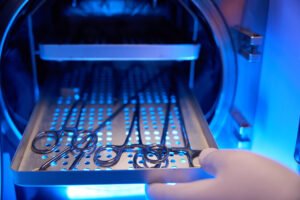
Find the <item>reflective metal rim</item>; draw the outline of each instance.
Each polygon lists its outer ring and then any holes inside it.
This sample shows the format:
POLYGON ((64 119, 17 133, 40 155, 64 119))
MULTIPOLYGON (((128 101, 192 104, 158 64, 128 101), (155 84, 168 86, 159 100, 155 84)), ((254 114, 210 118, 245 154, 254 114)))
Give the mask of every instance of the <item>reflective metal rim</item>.
MULTIPOLYGON (((215 41, 219 49, 221 56, 223 67, 223 72, 221 92, 219 98, 214 117, 210 124, 210 126, 215 138, 220 134, 225 124, 230 112, 229 112, 234 99, 236 85, 237 73, 236 59, 232 42, 227 26, 217 8, 212 1, 192 0, 192 1, 199 10, 204 17, 208 23, 211 29, 214 36, 215 41)), ((17 5, 15 10, 4 32, 0 45, 0 61, 3 50, 4 45, 8 35, 17 17, 27 4, 30 0, 22 0, 20 4, 14 3, 17 5)), ((15 125, 7 110, 6 105, 4 101, 1 86, 0 89, 0 102, 3 114, 6 120, 13 131, 20 140, 21 134, 15 125)))
MULTIPOLYGON (((3 35, 0 42, 0 62, 2 58, 3 49, 5 45, 5 43, 9 33, 13 26, 17 18, 21 12, 25 7, 29 1, 30 0, 23 0, 19 1, 12 1, 8 3, 9 5, 5 8, 9 7, 11 12, 12 13, 5 13, 10 15, 5 17, 9 17, 7 25, 4 30, 3 35)), ((0 104, 2 112, 6 121, 12 130, 15 135, 17 139, 21 140, 22 135, 14 123, 7 109, 6 102, 5 104, 2 88, 0 85, 0 104)))
POLYGON ((214 116, 210 124, 211 131, 216 139, 220 134, 221 134, 229 116, 230 110, 234 101, 235 91, 236 91, 237 71, 237 60, 231 36, 229 30, 222 15, 216 5, 212 1, 204 0, 191 0, 194 4, 199 10, 209 25, 213 34, 214 39, 217 46, 220 52, 223 68, 221 92, 219 95, 219 97, 214 116))

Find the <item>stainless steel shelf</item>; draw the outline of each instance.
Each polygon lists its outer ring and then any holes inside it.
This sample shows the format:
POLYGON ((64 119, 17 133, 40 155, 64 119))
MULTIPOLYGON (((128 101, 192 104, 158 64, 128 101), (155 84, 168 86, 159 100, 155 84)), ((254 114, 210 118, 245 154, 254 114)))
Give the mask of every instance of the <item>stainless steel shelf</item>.
POLYGON ((39 53, 41 60, 76 61, 173 61, 187 61, 196 60, 199 56, 201 44, 118 44, 52 44, 40 44, 39 49, 39 53))

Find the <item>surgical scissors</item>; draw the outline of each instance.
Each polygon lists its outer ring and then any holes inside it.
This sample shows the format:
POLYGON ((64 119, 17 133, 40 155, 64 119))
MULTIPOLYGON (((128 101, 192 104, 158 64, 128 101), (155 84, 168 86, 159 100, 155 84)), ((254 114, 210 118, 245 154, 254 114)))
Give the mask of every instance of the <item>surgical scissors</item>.
POLYGON ((173 92, 173 88, 172 85, 169 85, 168 100, 166 106, 166 110, 164 122, 163 129, 160 142, 159 144, 154 144, 146 146, 142 149, 142 156, 138 156, 141 155, 141 154, 135 154, 133 159, 133 163, 135 168, 142 168, 138 163, 137 159, 139 158, 137 157, 142 157, 144 161, 145 162, 141 162, 144 164, 144 167, 148 168, 147 162, 148 162, 155 165, 154 168, 160 168, 162 163, 166 163, 164 164, 166 165, 161 168, 167 168, 169 164, 169 159, 168 161, 169 154, 169 150, 167 146, 166 145, 166 139, 168 131, 169 123, 169 118, 171 106, 171 96, 173 92))
MULTIPOLYGON (((54 157, 44 163, 38 170, 45 170, 51 166, 51 163, 56 162, 66 155, 70 153, 78 153, 75 159, 69 168, 69 170, 74 169, 76 166, 85 155, 86 154, 91 155, 95 150, 97 146, 98 139, 97 134, 106 124, 117 116, 126 106, 130 104, 130 101, 136 98, 138 93, 129 99, 128 103, 123 105, 117 109, 114 113, 100 124, 95 130, 91 131, 79 131, 77 128, 80 118, 81 113, 84 107, 86 106, 88 97, 86 98, 80 99, 75 102, 70 110, 62 129, 56 132, 50 132, 50 130, 48 134, 42 133, 36 137, 32 144, 32 148, 36 153, 45 154, 53 152, 57 147, 59 142, 59 138, 63 137, 66 131, 72 131, 73 133, 72 141, 70 146, 66 148, 60 153, 54 157), (80 113, 75 126, 71 128, 67 128, 67 123, 72 111, 80 102, 81 106, 79 110, 80 113), (53 137, 56 139, 54 144, 48 149, 38 149, 35 144, 40 140, 48 137, 53 137), (83 135, 82 137, 79 135, 83 135)), ((139 91, 141 92, 149 86, 153 80, 157 79, 161 72, 160 72, 147 81, 139 91)), ((85 88, 90 83, 85 84, 85 88)))
POLYGON ((81 92, 78 99, 73 102, 70 109, 69 110, 62 126, 61 129, 57 130, 50 130, 39 132, 35 137, 32 142, 31 148, 33 152, 40 154, 48 154, 54 151, 58 148, 60 139, 64 137, 64 136, 68 134, 71 135, 78 135, 78 128, 77 128, 79 124, 81 115, 84 108, 86 106, 90 91, 87 91, 88 93, 87 97, 85 94, 87 87, 92 88, 88 86, 90 81, 89 81, 88 77, 85 77, 84 84, 83 88, 81 88, 81 92), (74 126, 72 127, 68 127, 68 124, 70 120, 72 114, 79 105, 79 111, 77 119, 74 126), (44 142, 48 142, 53 141, 52 144, 48 143, 44 143, 44 142))
POLYGON ((125 140, 123 144, 121 145, 108 145, 102 146, 97 149, 95 153, 94 160, 95 164, 102 167, 109 167, 113 166, 118 163, 123 153, 127 151, 131 151, 133 149, 140 148, 144 148, 140 132, 139 115, 140 105, 138 100, 137 100, 134 113, 133 115, 131 124, 125 140), (138 143, 136 144, 128 145, 128 143, 132 135, 132 131, 134 127, 135 121, 136 123, 136 127, 138 134, 138 143), (114 157, 107 160, 102 159, 101 153, 107 151, 116 153, 114 157))
POLYGON ((123 144, 121 145, 107 145, 99 147, 96 151, 94 155, 94 161, 96 165, 103 167, 111 167, 117 164, 121 158, 122 154, 125 152, 135 151, 133 159, 133 164, 134 168, 144 168, 138 164, 138 158, 141 157, 142 159, 141 164, 142 162, 145 168, 160 168, 161 164, 165 162, 165 169, 168 165, 168 156, 169 152, 167 147, 165 146, 167 133, 168 129, 170 109, 171 105, 171 95, 169 91, 169 96, 167 104, 166 114, 163 129, 160 145, 156 144, 150 146, 148 145, 144 145, 142 141, 142 137, 140 127, 140 105, 139 98, 137 95, 135 110, 133 115, 131 124, 127 135, 123 144), (132 131, 134 127, 136 121, 136 127, 138 135, 138 144, 128 144, 129 140, 132 135, 132 131), (114 152, 115 156, 109 156, 113 158, 103 159, 101 155, 104 151, 114 152), (155 165, 150 167, 147 163, 148 162, 155 165))
POLYGON ((56 162, 62 158, 66 155, 72 152, 78 152, 80 153, 75 156, 75 159, 69 168, 69 170, 73 170, 83 157, 87 154, 89 155, 93 153, 96 147, 97 141, 97 135, 96 135, 89 131, 80 131, 80 134, 78 134, 73 137, 71 143, 70 147, 65 148, 63 151, 51 159, 45 162, 39 169, 40 170, 45 170, 51 166, 51 163, 56 162))
POLYGON ((83 110, 86 106, 91 93, 90 80, 89 81, 90 76, 86 76, 84 81, 84 85, 81 91, 80 97, 73 103, 71 107, 63 124, 61 129, 57 131, 46 131, 38 133, 32 142, 32 151, 39 154, 48 154, 52 152, 58 148, 61 137, 62 139, 67 133, 72 135, 71 145, 63 150, 63 151, 54 157, 44 163, 38 170, 45 170, 52 165, 50 164, 59 160, 64 156, 71 152, 75 154, 78 153, 75 157, 75 159, 69 168, 70 169, 75 168, 76 164, 79 163, 82 158, 85 154, 92 154, 96 147, 97 142, 97 138, 96 134, 90 131, 86 131, 78 130, 78 127, 83 110), (70 118, 73 112, 79 105, 79 113, 75 124, 72 128, 67 126, 70 118), (53 145, 46 145, 46 148, 42 148, 38 147, 38 143, 44 140, 48 140, 49 138, 54 140, 53 145), (87 95, 84 93, 87 92, 87 95))

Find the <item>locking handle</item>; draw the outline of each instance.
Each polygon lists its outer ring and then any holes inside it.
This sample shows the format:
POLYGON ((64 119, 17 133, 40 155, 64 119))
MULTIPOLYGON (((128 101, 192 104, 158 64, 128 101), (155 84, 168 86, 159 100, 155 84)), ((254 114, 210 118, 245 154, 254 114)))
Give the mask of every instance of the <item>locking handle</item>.
POLYGON ((259 48, 263 43, 263 36, 257 33, 251 31, 245 28, 239 27, 235 27, 234 30, 236 31, 237 35, 237 42, 239 54, 240 54, 250 62, 259 62, 261 59, 261 53, 259 52, 259 48))

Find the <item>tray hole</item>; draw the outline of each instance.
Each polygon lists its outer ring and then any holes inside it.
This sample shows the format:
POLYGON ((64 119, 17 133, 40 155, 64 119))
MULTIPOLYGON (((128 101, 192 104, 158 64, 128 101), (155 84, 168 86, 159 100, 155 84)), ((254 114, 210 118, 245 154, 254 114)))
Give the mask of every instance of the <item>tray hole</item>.
MULTIPOLYGON (((98 147, 102 146, 102 142, 99 142, 97 143, 97 147, 98 147)), ((101 140, 103 139, 101 138, 100 138, 101 140)), ((99 137, 98 140, 99 141, 99 137)))
POLYGON ((127 156, 128 158, 132 158, 133 156, 133 154, 128 154, 127 156))
POLYGON ((51 144, 50 143, 46 143, 45 146, 47 147, 51 147, 51 144))
POLYGON ((43 155, 40 157, 44 160, 48 158, 48 156, 47 155, 43 155))
POLYGON ((143 164, 144 162, 144 160, 140 160, 139 162, 138 160, 138 163, 143 164))
POLYGON ((63 163, 64 166, 68 165, 68 162, 66 161, 64 162, 63 163))
POLYGON ((73 132, 69 132, 66 134, 70 137, 71 137, 75 134, 73 132))
POLYGON ((85 165, 90 165, 90 163, 91 162, 87 161, 86 160, 85 165))
POLYGON ((51 162, 50 166, 51 165, 53 167, 57 166, 57 162, 51 162))
POLYGON ((129 159, 128 164, 133 164, 133 162, 134 161, 130 160, 129 159))
POLYGON ((151 158, 155 156, 151 153, 150 152, 147 156, 151 158))
POLYGON ((104 134, 102 132, 98 132, 97 134, 98 136, 102 136, 104 134))
POLYGON ((175 135, 179 134, 178 133, 178 131, 176 130, 172 130, 172 134, 175 135))
POLYGON ((179 152, 179 154, 177 155, 181 156, 185 156, 185 152, 179 152))
POLYGON ((112 132, 107 132, 107 135, 110 136, 112 135, 112 132))
POLYGON ((67 154, 65 157, 64 155, 64 159, 68 159, 69 157, 67 154))
POLYGON ((142 120, 147 121, 147 116, 142 116, 142 120))
POLYGON ((106 156, 108 159, 112 158, 112 156, 113 155, 109 154, 106 156))

